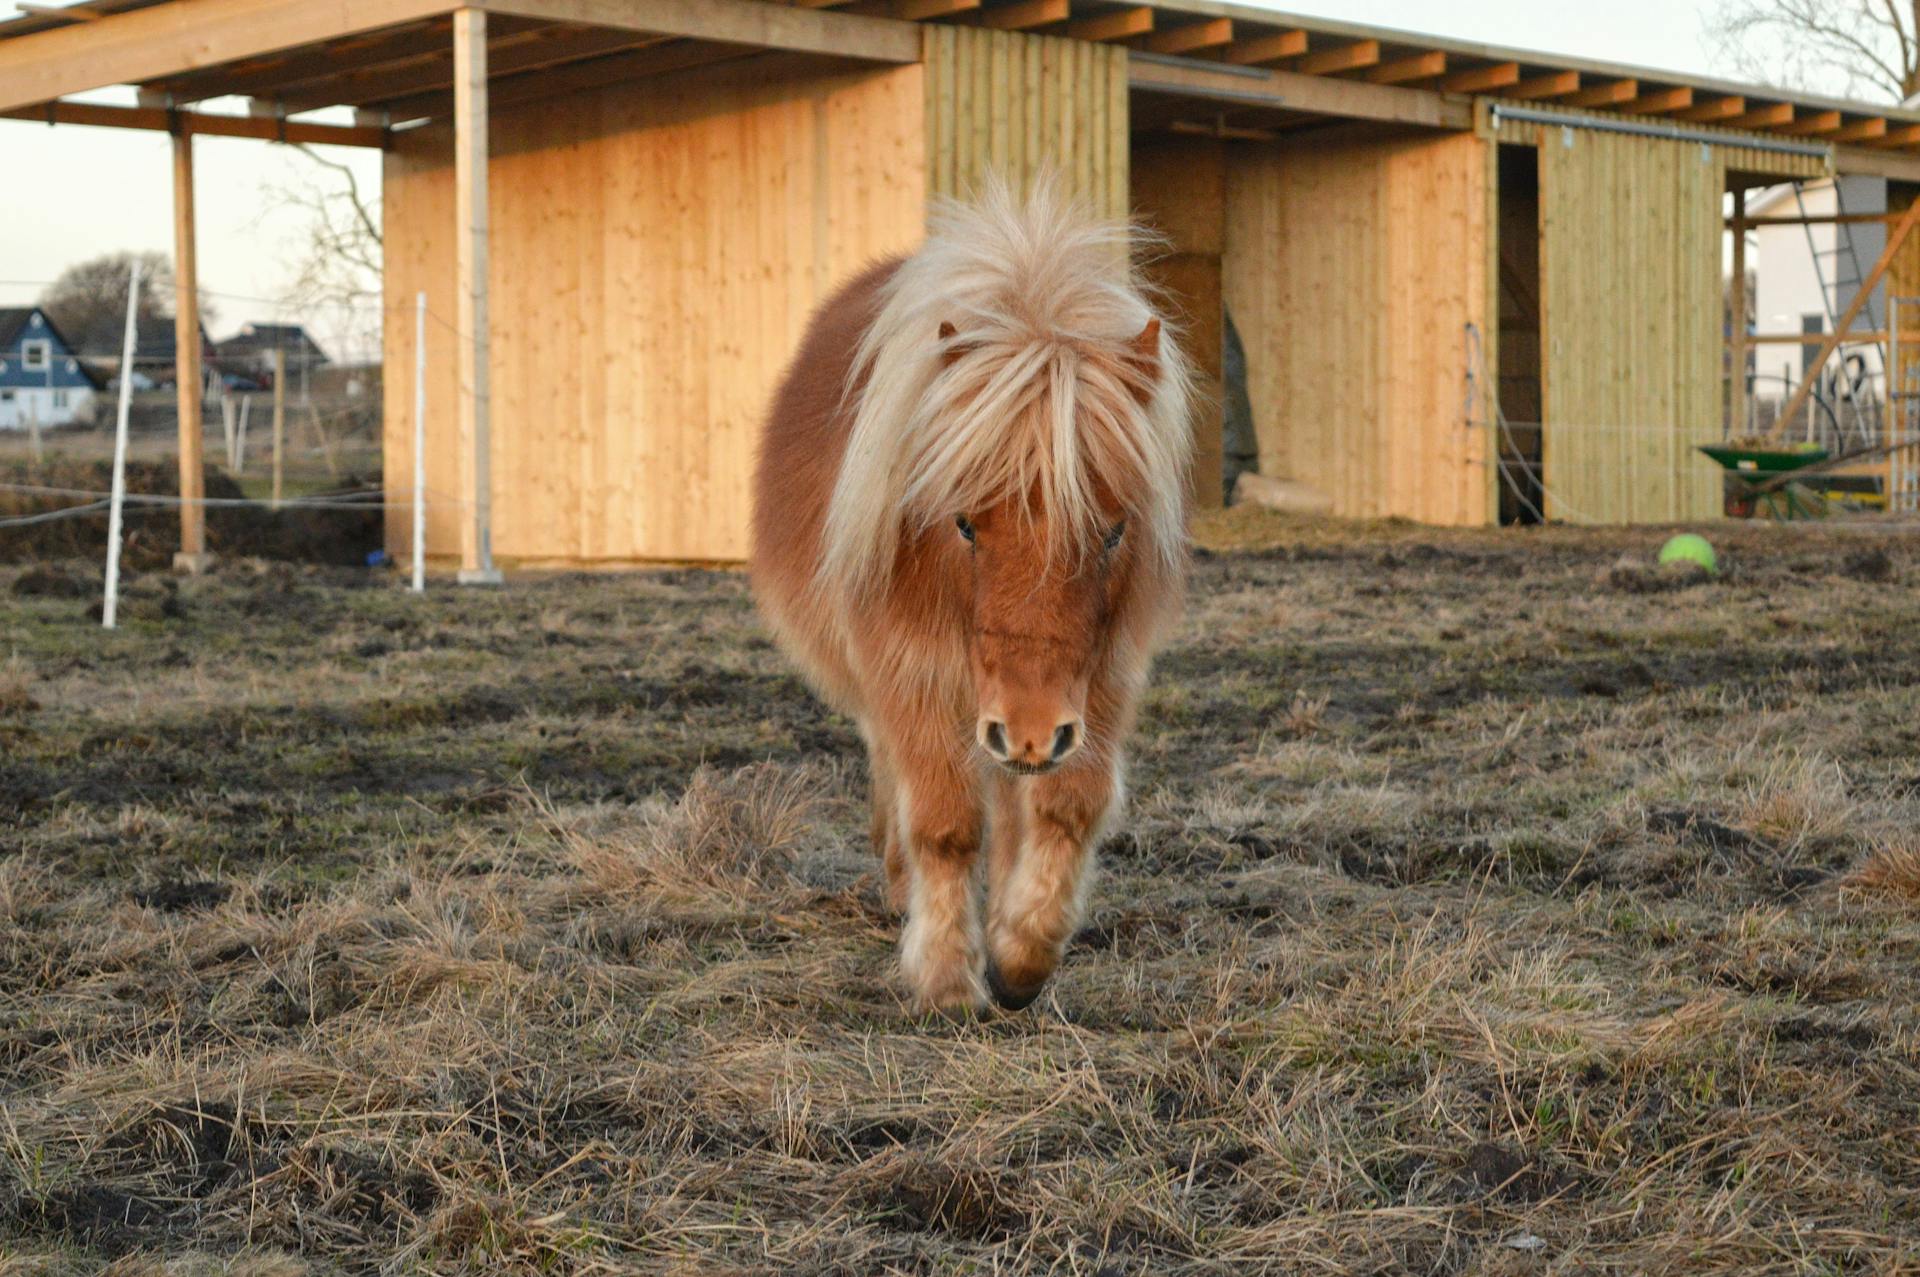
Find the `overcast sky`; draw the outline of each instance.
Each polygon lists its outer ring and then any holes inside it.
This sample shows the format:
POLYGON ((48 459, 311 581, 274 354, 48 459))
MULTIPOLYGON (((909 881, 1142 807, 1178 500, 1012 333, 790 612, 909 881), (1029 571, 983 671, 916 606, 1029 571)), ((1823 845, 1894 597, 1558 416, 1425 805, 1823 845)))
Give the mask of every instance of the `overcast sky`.
MULTIPOLYGON (((0 150, 8 180, 0 184, 0 304, 28 303, 63 267, 98 253, 133 248, 172 251, 169 142, 163 134, 0 121, 0 150)), ((1714 0, 1511 0, 1295 0, 1267 6, 1289 12, 1424 31, 1470 40, 1705 75, 1730 75, 1715 59, 1703 27, 1714 0)), ((273 205, 272 187, 292 184, 310 164, 301 156, 255 140, 202 138, 195 141, 201 278, 219 311, 213 333, 221 337, 244 320, 274 318, 273 300, 289 283, 288 259, 298 248, 304 217, 273 205)), ((378 190, 378 155, 354 149, 329 149, 360 166, 369 189, 378 190)), ((14 6, 0 0, 0 17, 13 16, 14 6)), ((238 109, 238 103, 209 103, 213 109, 238 109)))

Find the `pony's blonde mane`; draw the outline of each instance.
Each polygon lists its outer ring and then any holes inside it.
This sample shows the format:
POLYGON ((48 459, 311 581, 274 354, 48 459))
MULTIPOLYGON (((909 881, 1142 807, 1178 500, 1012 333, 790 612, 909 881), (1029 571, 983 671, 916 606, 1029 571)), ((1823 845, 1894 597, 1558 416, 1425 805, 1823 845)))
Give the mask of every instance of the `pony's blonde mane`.
POLYGON ((858 396, 851 434, 825 520, 819 585, 843 596, 865 593, 890 572, 901 538, 1016 494, 1035 494, 1056 553, 1087 541, 1099 514, 1094 494, 1101 483, 1131 499, 1129 536, 1148 537, 1150 553, 1170 568, 1183 552, 1183 500, 1190 447, 1191 372, 1170 332, 1162 329, 1155 368, 1144 368, 1133 345, 1156 313, 1129 254, 1137 236, 1126 223, 1100 221, 1043 181, 1022 201, 996 181, 978 203, 941 205, 926 244, 900 266, 881 292, 880 307, 857 352, 847 392, 858 396))

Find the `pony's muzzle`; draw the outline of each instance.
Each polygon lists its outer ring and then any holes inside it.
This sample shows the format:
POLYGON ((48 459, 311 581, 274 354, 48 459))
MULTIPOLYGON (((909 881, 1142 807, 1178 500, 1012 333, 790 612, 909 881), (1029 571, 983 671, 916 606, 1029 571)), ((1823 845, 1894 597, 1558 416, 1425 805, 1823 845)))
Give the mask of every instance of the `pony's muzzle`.
POLYGON ((978 722, 977 739, 982 749, 993 759, 1012 770, 1027 774, 1047 771, 1069 757, 1079 749, 1084 739, 1084 727, 1078 718, 1055 723, 1050 734, 1040 729, 1010 730, 1008 724, 1000 719, 983 716, 978 722))

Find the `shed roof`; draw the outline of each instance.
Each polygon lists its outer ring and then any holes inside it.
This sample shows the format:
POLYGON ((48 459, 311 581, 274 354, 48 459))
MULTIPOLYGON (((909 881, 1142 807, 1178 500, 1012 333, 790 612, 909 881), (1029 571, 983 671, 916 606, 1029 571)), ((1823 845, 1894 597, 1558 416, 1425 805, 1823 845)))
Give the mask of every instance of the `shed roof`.
MULTIPOLYGON (((1470 95, 1831 143, 1847 169, 1920 179, 1920 111, 1282 12, 1214 0, 824 0, 466 0, 489 13, 489 69, 501 104, 783 48, 854 56, 891 48, 882 31, 916 20, 965 23, 1125 44, 1134 51, 1134 90, 1151 104, 1137 122, 1142 128, 1281 129, 1324 117, 1396 118, 1390 104, 1403 103, 1415 122, 1461 125, 1470 95)), ((284 118, 329 105, 363 108, 383 125, 444 115, 451 107, 450 15, 457 0, 345 0, 324 6, 301 0, 84 0, 61 8, 43 7, 0 24, 0 113, 99 122, 48 104, 66 94, 119 81, 140 85, 157 105, 173 108, 232 94, 258 99, 268 120, 250 122, 251 131, 298 129, 284 118), (6 41, 58 42, 72 73, 57 73, 47 58, 14 57, 6 41)), ((879 51, 876 61, 912 61, 912 56, 879 51)))

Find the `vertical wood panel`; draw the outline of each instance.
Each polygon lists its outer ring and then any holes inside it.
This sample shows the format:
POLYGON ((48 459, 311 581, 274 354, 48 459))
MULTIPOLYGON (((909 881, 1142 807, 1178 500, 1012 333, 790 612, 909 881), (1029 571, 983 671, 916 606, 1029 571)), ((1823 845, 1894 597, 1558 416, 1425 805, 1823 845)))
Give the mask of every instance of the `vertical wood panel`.
POLYGON ((1293 479, 1326 494, 1343 517, 1398 516, 1439 524, 1480 524, 1492 519, 1485 434, 1466 419, 1467 324, 1487 329, 1489 144, 1472 133, 1445 137, 1235 146, 1227 167, 1224 272, 1225 303, 1242 337, 1262 473, 1293 479))
POLYGON ((1720 372, 1720 200, 1725 170, 1720 152, 1695 143, 1550 127, 1539 131, 1542 214, 1544 466, 1548 516, 1578 522, 1656 522, 1711 518, 1719 512, 1718 471, 1695 447, 1719 436, 1720 372))
MULTIPOLYGON (((745 557, 752 461, 766 404, 813 308, 850 275, 881 255, 910 250, 924 233, 929 145, 926 106, 935 93, 918 65, 821 77, 776 59, 595 91, 555 104, 495 113, 492 167, 494 334, 495 554, 519 562, 730 560, 745 557)), ((393 367, 411 367, 410 306, 415 289, 429 288, 429 486, 443 499, 429 507, 429 551, 444 556, 457 546, 458 522, 443 496, 454 491, 453 345, 452 146, 445 129, 403 133, 386 163, 388 357, 393 367)), ((387 473, 410 473, 410 384, 403 377, 388 384, 387 473)), ((405 516, 390 525, 390 543, 405 544, 405 516)))
POLYGON ((1194 365, 1201 389, 1193 411, 1194 446, 1189 497, 1195 508, 1213 508, 1222 505, 1223 445, 1221 384, 1224 324, 1222 278, 1227 150, 1222 143, 1204 140, 1141 140, 1131 160, 1132 201, 1138 218, 1164 238, 1168 251, 1149 260, 1145 272, 1173 305, 1182 343, 1194 365))
POLYGON ((990 174, 998 174, 1020 191, 1043 173, 1052 173, 1068 193, 1085 198, 1101 216, 1121 217, 1127 214, 1126 50, 1120 47, 981 28, 933 25, 926 34, 928 92, 927 97, 929 144, 936 158, 929 177, 933 195, 963 198, 978 191, 990 174), (946 151, 948 136, 956 138, 950 163, 946 151))

